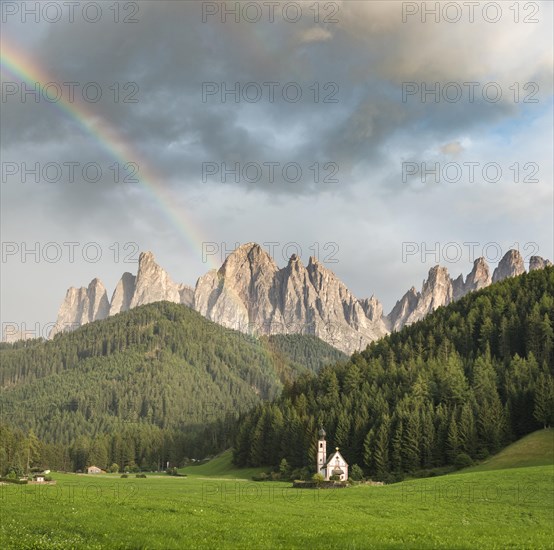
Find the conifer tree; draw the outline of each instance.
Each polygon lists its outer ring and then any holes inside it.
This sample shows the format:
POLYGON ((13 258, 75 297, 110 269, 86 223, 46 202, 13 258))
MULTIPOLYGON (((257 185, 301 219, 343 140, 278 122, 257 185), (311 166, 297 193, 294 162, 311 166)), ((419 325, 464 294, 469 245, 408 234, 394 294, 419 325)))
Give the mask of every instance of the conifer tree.
POLYGON ((390 426, 390 417, 386 414, 385 414, 377 431, 374 447, 373 455, 375 472, 378 479, 384 479, 390 471, 389 456, 390 426))
POLYGON ((543 373, 541 373, 537 382, 537 386, 535 392, 535 398, 534 415, 537 421, 545 428, 547 428, 554 425, 554 383, 552 377, 548 376, 543 373))
POLYGON ((453 411, 451 415, 448 429, 447 442, 447 452, 448 458, 450 463, 453 464, 460 451, 460 440, 457 421, 455 411, 453 411))

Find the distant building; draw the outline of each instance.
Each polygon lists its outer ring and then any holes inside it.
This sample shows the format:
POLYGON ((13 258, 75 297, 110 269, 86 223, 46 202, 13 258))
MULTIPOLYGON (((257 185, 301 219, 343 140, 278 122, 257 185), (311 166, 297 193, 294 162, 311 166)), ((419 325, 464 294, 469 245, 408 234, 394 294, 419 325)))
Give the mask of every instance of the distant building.
POLYGON ((90 474, 97 474, 104 473, 104 471, 99 468, 95 466, 91 466, 87 468, 87 473, 90 474))
POLYGON ((326 433, 323 428, 320 428, 319 435, 317 453, 317 458, 316 471, 324 476, 324 480, 330 480, 331 476, 338 476, 339 481, 346 481, 348 478, 348 465, 340 453, 338 447, 336 447, 335 452, 327 460, 326 443, 326 433))
POLYGON ((37 475, 33 476, 33 481, 37 483, 44 483, 45 481, 45 479, 44 474, 35 474, 37 475))

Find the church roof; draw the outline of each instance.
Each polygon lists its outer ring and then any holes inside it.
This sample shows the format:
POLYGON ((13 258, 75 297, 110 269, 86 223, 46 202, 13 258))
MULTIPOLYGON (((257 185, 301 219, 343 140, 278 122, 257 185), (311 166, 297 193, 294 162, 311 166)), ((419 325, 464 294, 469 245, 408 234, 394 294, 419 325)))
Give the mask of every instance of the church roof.
POLYGON ((341 460, 347 465, 348 465, 344 458, 337 449, 329 458, 326 463, 326 465, 328 465, 330 464, 332 460, 336 458, 336 456, 340 457, 341 460))

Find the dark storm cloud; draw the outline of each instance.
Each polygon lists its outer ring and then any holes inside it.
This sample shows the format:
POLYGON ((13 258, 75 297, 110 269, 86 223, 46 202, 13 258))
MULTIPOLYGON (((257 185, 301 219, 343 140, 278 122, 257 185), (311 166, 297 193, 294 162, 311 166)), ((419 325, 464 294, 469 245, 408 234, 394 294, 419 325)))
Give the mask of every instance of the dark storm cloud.
MULTIPOLYGON (((515 112, 513 104, 422 104, 414 99, 402 104, 401 82, 406 78, 454 78, 462 82, 476 62, 472 49, 461 53, 456 35, 449 44, 446 29, 440 27, 434 34, 446 47, 441 58, 421 40, 429 30, 402 24, 397 13, 382 7, 368 7, 362 3, 343 4, 338 25, 316 25, 306 17, 298 23, 221 24, 214 20, 202 25, 199 6, 192 2, 141 2, 139 23, 119 26, 106 21, 91 25, 81 20, 66 26, 51 26, 31 55, 61 81, 98 82, 105 94, 99 103, 86 106, 113 124, 136 148, 145 162, 154 164, 169 181, 195 186, 200 184, 202 161, 234 163, 296 162, 305 167, 316 161, 338 163, 343 186, 353 183, 353 170, 378 163, 392 135, 400 130, 419 133, 422 139, 445 140, 455 127, 462 133, 515 112), (210 96, 202 103, 202 86, 206 81, 233 88, 236 83, 257 82, 265 92, 259 104, 235 103, 230 95, 223 104, 218 96, 210 96), (263 82, 298 83, 304 96, 297 104, 282 99, 279 85, 274 103, 270 103, 263 82), (114 103, 107 88, 115 82, 137 82, 139 103, 114 103), (336 83, 338 103, 314 103, 310 88, 315 83, 336 83)), ((72 155, 81 154, 63 117, 52 105, 25 106, 9 101, 2 126, 13 144, 45 141, 54 137, 58 145, 65 143, 72 155)), ((306 169, 302 185, 265 186, 268 191, 298 193, 316 190, 306 169)), ((90 152, 95 145, 81 144, 90 152)))

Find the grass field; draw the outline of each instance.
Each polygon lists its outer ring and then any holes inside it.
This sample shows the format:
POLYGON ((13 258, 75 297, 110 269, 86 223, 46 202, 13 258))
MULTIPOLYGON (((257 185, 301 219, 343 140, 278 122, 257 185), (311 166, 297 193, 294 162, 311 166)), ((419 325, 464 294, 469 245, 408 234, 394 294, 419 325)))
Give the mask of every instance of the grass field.
POLYGON ((250 480, 255 475, 270 470, 270 468, 245 468, 237 469, 232 463, 232 451, 228 450, 206 463, 182 468, 179 471, 184 474, 202 477, 206 477, 230 479, 243 479, 250 480))
POLYGON ((122 548, 145 549, 217 548, 324 548, 358 549, 375 548, 514 548, 553 549, 554 467, 548 466, 466 473, 413 481, 381 487, 358 486, 340 490, 293 490, 288 483, 272 482, 256 483, 241 479, 231 479, 232 471, 215 471, 227 479, 205 477, 206 469, 198 465, 198 474, 188 472, 188 477, 150 476, 146 479, 122 479, 115 475, 90 475, 54 474, 57 486, 0 486, 0 547, 24 549, 79 549, 122 548))
POLYGON ((530 434, 510 445, 494 456, 476 466, 470 467, 464 472, 487 471, 511 468, 517 468, 533 466, 554 465, 554 429, 543 429, 530 434))

